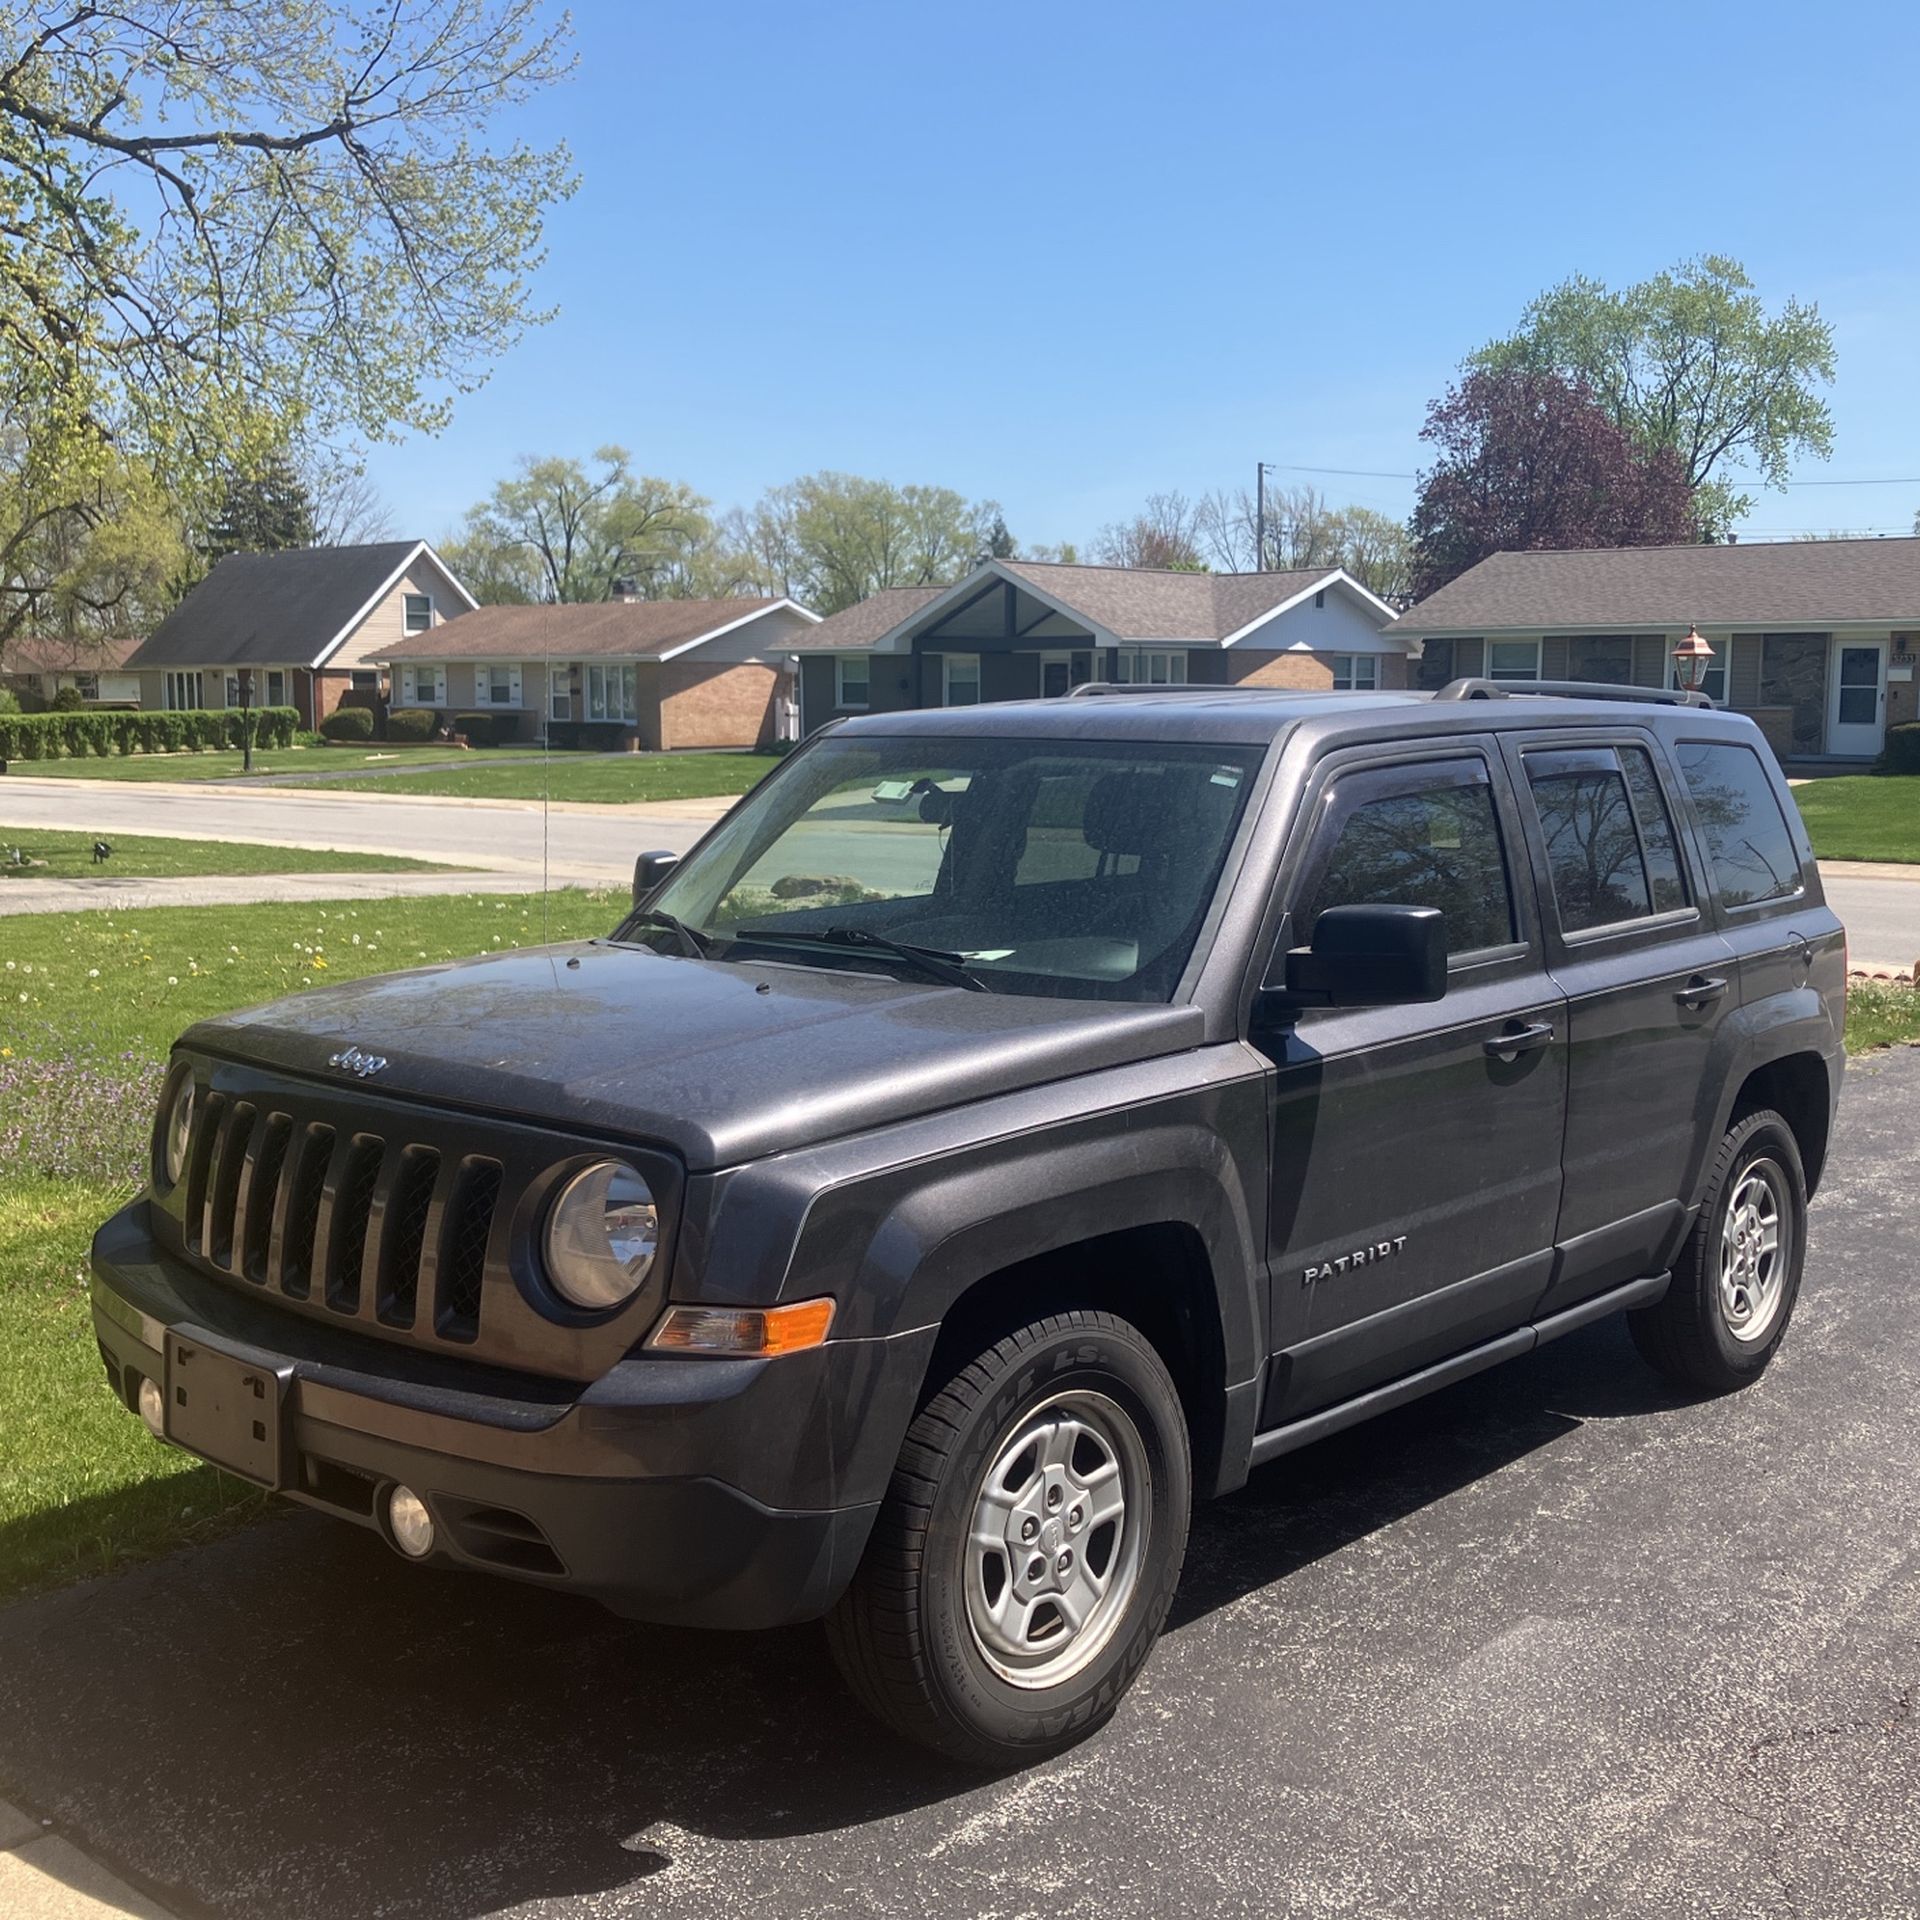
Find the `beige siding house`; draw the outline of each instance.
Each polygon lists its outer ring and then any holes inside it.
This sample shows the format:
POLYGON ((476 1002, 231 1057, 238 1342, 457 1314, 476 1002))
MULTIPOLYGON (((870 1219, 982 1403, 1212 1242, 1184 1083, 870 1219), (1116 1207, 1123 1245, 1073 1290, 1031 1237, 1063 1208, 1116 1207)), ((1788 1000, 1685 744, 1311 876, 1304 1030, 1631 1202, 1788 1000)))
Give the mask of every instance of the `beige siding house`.
POLYGON ((395 708, 429 708, 446 720, 469 711, 500 716, 504 738, 663 751, 690 748, 767 746, 782 734, 782 709, 792 710, 788 662, 794 647, 818 625, 817 617, 790 600, 730 598, 480 608, 453 627, 390 642, 378 657, 389 667, 395 708))
POLYGON ((87 705, 126 705, 140 700, 140 677, 125 670, 126 662, 139 643, 130 639, 106 641, 75 637, 27 636, 10 643, 0 675, 0 685, 18 696, 27 711, 42 710, 60 693, 69 689, 76 690, 87 705))
POLYGON ((413 634, 426 634, 471 611, 476 602, 425 541, 403 541, 228 556, 125 662, 138 679, 140 703, 149 708, 221 708, 240 705, 244 675, 252 705, 294 705, 305 726, 314 727, 353 689, 377 695, 383 682, 378 663, 386 647, 413 634))
POLYGON ((1716 653, 1706 688, 1709 698, 1752 714, 1782 759, 1869 759, 1880 752, 1887 726, 1916 717, 1916 665, 1920 663, 1920 538, 1498 553, 1410 609, 1395 625, 1424 644, 1419 683, 1435 687, 1460 676, 1507 682, 1567 680, 1663 687, 1673 685, 1672 649, 1695 626, 1716 653))
POLYGON ((1085 682, 1386 689, 1406 686, 1410 653, 1387 605, 1339 568, 1246 574, 1218 574, 990 560, 952 587, 887 589, 823 622, 795 646, 800 654, 802 721, 807 732, 848 713, 1055 696, 1085 682))

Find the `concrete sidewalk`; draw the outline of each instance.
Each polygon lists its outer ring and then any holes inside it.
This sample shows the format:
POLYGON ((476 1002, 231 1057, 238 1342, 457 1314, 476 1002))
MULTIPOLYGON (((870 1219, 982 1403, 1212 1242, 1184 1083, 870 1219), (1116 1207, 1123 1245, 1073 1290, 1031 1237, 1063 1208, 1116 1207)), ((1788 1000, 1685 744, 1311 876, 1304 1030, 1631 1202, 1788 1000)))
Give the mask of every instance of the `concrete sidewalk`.
MULTIPOLYGON (((169 906, 243 905, 488 894, 536 894, 543 890, 541 876, 521 870, 480 870, 449 874, 378 873, 174 876, 154 878, 10 880, 0 883, 0 916, 96 909, 126 911, 169 906)), ((575 885, 605 887, 613 883, 605 873, 574 875, 555 871, 550 883, 555 889, 575 885)))
POLYGON ((0 1800, 0 1913, 12 1920, 105 1920, 105 1916, 132 1916, 134 1920, 172 1920, 166 1909, 134 1890, 63 1837, 8 1803, 0 1800))

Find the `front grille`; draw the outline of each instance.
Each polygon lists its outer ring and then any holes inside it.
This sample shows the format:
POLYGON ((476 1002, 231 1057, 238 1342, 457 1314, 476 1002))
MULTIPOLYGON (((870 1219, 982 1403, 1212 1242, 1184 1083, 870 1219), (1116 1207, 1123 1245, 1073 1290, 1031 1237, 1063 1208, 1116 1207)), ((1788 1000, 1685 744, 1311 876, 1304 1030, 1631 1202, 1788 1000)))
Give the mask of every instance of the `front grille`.
POLYGON ((276 1107, 208 1091, 200 1102, 188 1158, 183 1224, 187 1249, 211 1267, 256 1289, 323 1307, 344 1319, 367 1319, 437 1340, 471 1342, 478 1338, 488 1256, 503 1177, 500 1162, 481 1156, 448 1157, 435 1147, 361 1131, 345 1132, 276 1107))

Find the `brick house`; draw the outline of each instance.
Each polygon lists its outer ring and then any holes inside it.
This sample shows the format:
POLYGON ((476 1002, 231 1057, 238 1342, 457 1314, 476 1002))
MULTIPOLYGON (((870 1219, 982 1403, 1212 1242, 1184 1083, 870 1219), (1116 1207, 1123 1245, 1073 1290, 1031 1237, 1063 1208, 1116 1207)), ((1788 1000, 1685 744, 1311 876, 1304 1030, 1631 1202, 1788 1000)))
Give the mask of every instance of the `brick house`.
POLYGON ((1387 604, 1339 568, 1226 575, 989 559, 953 587, 886 589, 823 622, 793 646, 800 659, 802 729, 808 732, 846 713, 1054 696, 1085 682, 1387 689, 1407 685, 1409 650, 1387 604))
POLYGON ((430 633, 475 607, 474 600, 425 541, 394 542, 236 554, 223 558, 125 662, 124 670, 137 676, 142 707, 167 709, 216 709, 240 705, 241 673, 250 675, 252 705, 294 705, 306 727, 316 727, 349 689, 377 691, 383 681, 378 663, 388 645, 412 634, 430 633))
POLYGON ((1418 684, 1435 687, 1465 675, 1512 681, 1567 679, 1661 687, 1672 685, 1672 650, 1693 625, 1715 650, 1706 690, 1713 700, 1752 714, 1782 759, 1869 759, 1879 753, 1887 726, 1916 718, 1916 664, 1920 662, 1920 538, 1873 539, 1500 553, 1478 564, 1401 616, 1395 627, 1423 643, 1418 684))
POLYGON ((507 717, 501 737, 531 740, 548 733, 557 743, 623 744, 647 751, 769 745, 779 736, 783 687, 790 653, 818 624, 817 616, 788 599, 642 600, 627 598, 598 603, 483 607, 450 626, 389 644, 380 656, 391 673, 393 706, 434 709, 443 718, 472 710, 507 717))

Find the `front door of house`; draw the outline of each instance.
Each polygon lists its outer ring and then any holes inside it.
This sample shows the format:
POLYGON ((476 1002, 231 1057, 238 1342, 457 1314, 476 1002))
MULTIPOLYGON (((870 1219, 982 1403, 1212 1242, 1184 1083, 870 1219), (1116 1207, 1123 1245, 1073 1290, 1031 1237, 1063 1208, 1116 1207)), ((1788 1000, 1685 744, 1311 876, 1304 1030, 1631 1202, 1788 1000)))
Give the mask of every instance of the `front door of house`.
POLYGON ((1886 665, 1888 646, 1887 640, 1840 641, 1834 645, 1831 671, 1825 749, 1829 754, 1867 756, 1879 754, 1884 738, 1886 665))

